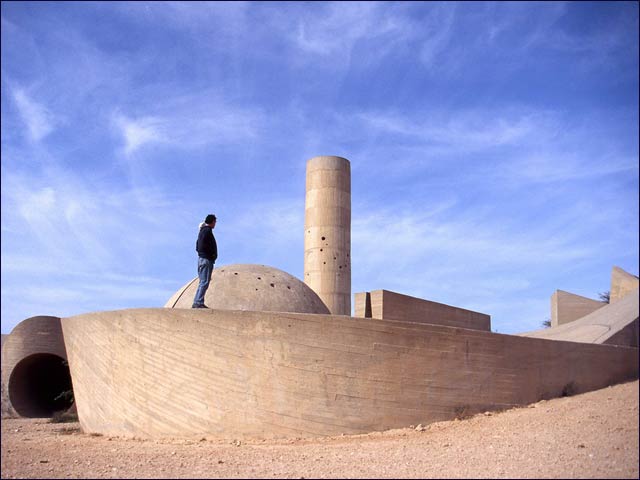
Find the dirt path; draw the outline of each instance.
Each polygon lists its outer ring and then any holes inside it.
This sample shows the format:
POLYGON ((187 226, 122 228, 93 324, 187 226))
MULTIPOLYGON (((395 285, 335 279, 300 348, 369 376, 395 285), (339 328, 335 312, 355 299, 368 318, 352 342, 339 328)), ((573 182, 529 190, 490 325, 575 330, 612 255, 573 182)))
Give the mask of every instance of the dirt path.
POLYGON ((2 419, 2 478, 364 478, 638 478, 639 442, 638 381, 576 396, 544 401, 526 407, 498 413, 478 415, 469 419, 432 424, 423 430, 412 428, 363 435, 304 440, 238 442, 209 439, 198 441, 173 440, 153 441, 132 440, 87 435, 80 432, 78 423, 54 424, 42 419, 2 419))

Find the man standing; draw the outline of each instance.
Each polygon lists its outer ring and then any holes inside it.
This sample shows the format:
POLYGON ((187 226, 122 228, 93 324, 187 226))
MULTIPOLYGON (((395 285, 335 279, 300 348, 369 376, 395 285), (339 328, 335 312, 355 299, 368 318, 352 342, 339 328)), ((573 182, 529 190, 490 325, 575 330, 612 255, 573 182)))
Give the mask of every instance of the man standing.
POLYGON ((191 308, 208 308, 204 303, 205 294, 209 286, 214 265, 217 258, 217 244, 212 231, 216 224, 216 216, 212 214, 208 214, 200 227, 199 233, 196 245, 196 250, 198 254, 198 269, 199 285, 191 308))

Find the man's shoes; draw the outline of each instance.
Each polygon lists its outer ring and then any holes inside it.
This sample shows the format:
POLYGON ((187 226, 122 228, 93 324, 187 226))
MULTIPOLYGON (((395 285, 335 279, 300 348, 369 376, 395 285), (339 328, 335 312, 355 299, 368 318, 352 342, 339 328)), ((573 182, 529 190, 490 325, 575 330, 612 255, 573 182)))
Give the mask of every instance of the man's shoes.
POLYGON ((200 305, 194 305, 196 304, 192 305, 192 308, 203 308, 207 309, 210 308, 205 305, 204 304, 200 305))

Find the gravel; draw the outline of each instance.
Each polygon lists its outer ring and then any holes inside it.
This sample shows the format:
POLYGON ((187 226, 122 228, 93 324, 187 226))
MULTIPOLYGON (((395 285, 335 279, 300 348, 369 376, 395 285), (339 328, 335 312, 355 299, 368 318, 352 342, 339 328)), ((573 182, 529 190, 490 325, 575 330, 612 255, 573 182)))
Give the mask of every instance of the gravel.
POLYGON ((539 402, 528 406, 497 413, 483 413, 470 418, 368 434, 310 439, 266 440, 245 440, 206 438, 190 440, 178 439, 142 440, 83 434, 78 423, 51 423, 46 419, 2 419, 1 478, 635 478, 639 478, 638 405, 638 380, 579 395, 539 402))

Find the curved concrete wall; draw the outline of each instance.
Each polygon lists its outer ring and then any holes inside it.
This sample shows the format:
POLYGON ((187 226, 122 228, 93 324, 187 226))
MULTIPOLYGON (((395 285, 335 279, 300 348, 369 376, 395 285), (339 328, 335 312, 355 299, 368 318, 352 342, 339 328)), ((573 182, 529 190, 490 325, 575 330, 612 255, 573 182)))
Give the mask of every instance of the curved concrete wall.
POLYGON ((298 437, 361 433, 449 419, 462 412, 468 414, 526 404, 546 398, 592 390, 638 377, 638 349, 545 340, 418 323, 324 315, 245 311, 166 309, 161 308, 98 312, 62 319, 80 422, 84 431, 112 435, 157 437, 166 436, 190 437, 208 435, 230 438, 283 436, 298 437))
POLYGON ((27 319, 18 324, 7 338, 2 349, 2 385, 3 415, 32 417, 49 416, 57 409, 67 409, 69 405, 55 398, 64 389, 70 388, 69 372, 65 362, 67 358, 60 318, 51 316, 35 316, 27 319))
POLYGON ((333 315, 351 315, 351 233, 351 182, 349 161, 341 157, 331 156, 319 156, 308 160, 306 174, 304 282, 318 294, 333 315))

